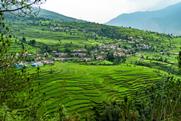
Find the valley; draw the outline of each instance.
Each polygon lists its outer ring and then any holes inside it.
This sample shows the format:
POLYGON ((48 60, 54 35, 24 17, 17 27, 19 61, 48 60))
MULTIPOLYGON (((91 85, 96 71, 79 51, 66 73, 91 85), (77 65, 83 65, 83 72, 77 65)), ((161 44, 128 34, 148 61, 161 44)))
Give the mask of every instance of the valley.
MULTIPOLYGON (((88 117, 94 114, 94 107, 100 104, 104 103, 124 101, 126 96, 130 100, 149 100, 149 90, 157 90, 159 94, 163 91, 158 85, 163 86, 163 80, 170 80, 171 84, 178 81, 178 87, 181 78, 180 73, 180 69, 178 65, 178 60, 181 44, 181 37, 168 34, 164 34, 125 27, 117 27, 93 23, 75 19, 64 16, 48 11, 42 9, 39 16, 34 17, 30 16, 23 17, 9 14, 6 14, 7 24, 11 29, 13 36, 10 48, 8 52, 16 55, 15 58, 22 58, 15 63, 14 66, 17 71, 22 71, 27 70, 30 77, 31 82, 29 86, 16 94, 15 97, 20 108, 15 109, 13 103, 7 103, 13 107, 14 114, 8 113, 8 120, 21 121, 25 120, 18 117, 30 118, 34 116, 41 121, 56 121, 56 118, 63 112, 67 115, 77 115, 83 121, 88 117), (14 120, 12 115, 18 116, 14 120), (32 109, 31 113, 27 112, 32 109), (25 115, 21 113, 25 111, 25 115)), ((179 109, 181 105, 179 96, 177 104, 179 109)), ((2 114, 6 112, 0 106, 0 111, 2 114)), ((179 115, 181 113, 178 109, 175 114, 179 115)), ((178 89, 170 92, 179 92, 180 86, 178 89)), ((168 93, 164 90, 163 94, 168 93)), ((173 96, 169 92, 169 96, 173 96)))

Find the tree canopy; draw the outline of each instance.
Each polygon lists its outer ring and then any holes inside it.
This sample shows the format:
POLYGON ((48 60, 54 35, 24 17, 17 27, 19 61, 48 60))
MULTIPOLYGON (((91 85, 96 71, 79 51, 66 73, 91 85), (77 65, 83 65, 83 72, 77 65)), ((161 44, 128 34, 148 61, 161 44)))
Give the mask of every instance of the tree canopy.
POLYGON ((22 89, 27 83, 24 83, 30 80, 28 75, 26 75, 26 72, 24 68, 21 69, 21 71, 17 71, 14 67, 15 65, 21 61, 22 61, 23 57, 24 50, 22 48, 22 50, 19 54, 10 52, 9 51, 12 41, 16 39, 10 31, 10 28, 7 27, 6 24, 4 17, 4 13, 9 12, 16 12, 24 14, 30 14, 33 8, 39 5, 46 0, 0 0, 0 104, 4 103, 8 99, 13 96, 15 92, 22 89))
POLYGON ((32 10, 32 6, 34 7, 38 6, 44 2, 45 1, 47 0, 0 0, 0 13, 9 12, 13 12, 17 11, 25 13, 31 10, 32 10))

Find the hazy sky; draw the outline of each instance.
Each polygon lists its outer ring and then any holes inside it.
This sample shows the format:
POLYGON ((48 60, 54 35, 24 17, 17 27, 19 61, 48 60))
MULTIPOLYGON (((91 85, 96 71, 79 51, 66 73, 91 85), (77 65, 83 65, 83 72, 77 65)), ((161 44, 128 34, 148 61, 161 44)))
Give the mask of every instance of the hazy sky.
POLYGON ((47 2, 41 6, 44 8, 48 10, 54 11, 64 15, 89 21, 95 22, 104 23, 117 16, 123 13, 128 13, 132 12, 139 11, 153 10, 160 9, 169 5, 174 4, 178 2, 181 2, 181 0, 47 0, 47 2))

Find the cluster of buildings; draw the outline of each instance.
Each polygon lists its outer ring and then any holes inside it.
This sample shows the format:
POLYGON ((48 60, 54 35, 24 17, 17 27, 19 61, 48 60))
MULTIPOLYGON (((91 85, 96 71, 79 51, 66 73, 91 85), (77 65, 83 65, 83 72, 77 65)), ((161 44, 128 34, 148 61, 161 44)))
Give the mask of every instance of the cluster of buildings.
MULTIPOLYGON (((25 62, 21 62, 17 64, 16 63, 16 68, 20 68, 30 66, 34 67, 38 67, 46 65, 52 65, 57 61, 66 62, 64 61, 88 62, 98 60, 107 60, 109 54, 111 53, 113 57, 124 58, 135 53, 130 49, 125 49, 119 45, 117 44, 112 44, 108 43, 110 44, 105 44, 97 46, 91 49, 82 48, 80 49, 73 50, 69 52, 61 51, 63 52, 57 51, 53 51, 49 53, 39 54, 34 55, 32 54, 27 53, 23 56, 26 56, 32 58, 33 58, 33 60, 25 62)), ((143 43, 138 46, 142 49, 148 49, 151 47, 143 43)), ((130 42, 134 42, 132 41, 130 40, 130 42)), ((135 44, 135 43, 136 42, 132 43, 135 44)))
POLYGON ((30 62, 20 62, 16 64, 15 63, 15 67, 18 69, 29 67, 40 67, 46 65, 54 65, 54 61, 48 60, 44 60, 44 61, 30 62))
POLYGON ((106 45, 101 45, 96 47, 91 50, 84 49, 80 49, 74 50, 68 53, 64 52, 60 52, 54 51, 52 52, 52 56, 55 58, 52 60, 59 61, 84 61, 84 62, 96 60, 106 60, 107 58, 108 53, 111 52, 113 53, 113 56, 118 57, 124 57, 128 55, 129 51, 125 49, 123 49, 116 45, 112 44, 108 44, 106 45))

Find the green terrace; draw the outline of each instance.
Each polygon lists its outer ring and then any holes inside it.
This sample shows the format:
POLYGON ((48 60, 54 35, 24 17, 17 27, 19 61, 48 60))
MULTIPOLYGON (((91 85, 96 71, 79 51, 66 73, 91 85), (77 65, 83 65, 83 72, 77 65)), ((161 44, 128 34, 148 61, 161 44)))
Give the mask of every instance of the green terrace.
POLYGON ((31 101, 29 99, 28 103, 35 104, 41 104, 41 108, 38 110, 44 115, 55 112, 59 109, 60 105, 63 105, 68 113, 72 114, 76 112, 78 113, 85 114, 91 112, 91 108, 94 104, 99 103, 103 101, 109 101, 122 100, 125 95, 131 96, 131 95, 136 93, 136 92, 154 84, 154 83, 163 79, 166 73, 153 69, 145 67, 137 66, 129 64, 125 64, 114 66, 91 66, 83 65, 72 63, 57 63, 53 66, 45 66, 40 69, 40 74, 37 80, 34 81, 34 95, 31 101))

